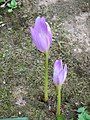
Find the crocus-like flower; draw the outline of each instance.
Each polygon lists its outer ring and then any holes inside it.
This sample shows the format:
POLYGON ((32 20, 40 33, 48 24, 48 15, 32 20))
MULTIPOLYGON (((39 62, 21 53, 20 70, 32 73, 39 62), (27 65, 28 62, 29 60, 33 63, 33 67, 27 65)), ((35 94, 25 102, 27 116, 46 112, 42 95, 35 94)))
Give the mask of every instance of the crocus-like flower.
POLYGON ((52 36, 51 29, 49 25, 46 21, 44 17, 39 18, 41 17, 37 17, 35 21, 35 23, 34 27, 32 27, 30 28, 31 32, 32 40, 35 45, 39 51, 43 52, 47 52, 49 49, 51 45, 52 41, 52 36))
POLYGON ((63 66, 62 60, 56 60, 54 64, 54 70, 53 77, 53 81, 55 85, 62 85, 64 82, 66 78, 67 74, 67 65, 66 64, 63 66))

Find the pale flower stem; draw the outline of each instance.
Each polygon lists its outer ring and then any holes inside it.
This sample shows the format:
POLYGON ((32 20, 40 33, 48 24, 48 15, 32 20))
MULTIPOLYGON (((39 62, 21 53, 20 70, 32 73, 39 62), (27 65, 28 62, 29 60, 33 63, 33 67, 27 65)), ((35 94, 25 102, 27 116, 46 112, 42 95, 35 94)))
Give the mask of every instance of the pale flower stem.
POLYGON ((58 85, 57 88, 57 116, 60 116, 61 114, 61 85, 58 85))
POLYGON ((44 92, 44 98, 46 103, 48 100, 48 52, 46 52, 46 61, 45 66, 46 64, 45 69, 45 79, 44 92))

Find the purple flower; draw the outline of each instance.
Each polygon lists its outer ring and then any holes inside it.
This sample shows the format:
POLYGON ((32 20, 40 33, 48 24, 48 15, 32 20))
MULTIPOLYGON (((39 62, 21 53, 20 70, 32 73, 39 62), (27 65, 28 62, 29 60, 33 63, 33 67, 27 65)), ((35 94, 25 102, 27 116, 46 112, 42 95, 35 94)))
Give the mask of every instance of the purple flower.
POLYGON ((63 66, 62 60, 56 60, 54 64, 54 70, 53 77, 53 81, 55 85, 62 85, 64 82, 66 78, 67 74, 67 65, 66 64, 63 66))
POLYGON ((48 51, 51 45, 52 41, 52 36, 51 29, 49 25, 46 21, 44 17, 39 18, 41 17, 37 17, 35 21, 35 23, 34 27, 32 27, 30 28, 31 32, 32 40, 35 45, 39 51, 44 52, 48 51))

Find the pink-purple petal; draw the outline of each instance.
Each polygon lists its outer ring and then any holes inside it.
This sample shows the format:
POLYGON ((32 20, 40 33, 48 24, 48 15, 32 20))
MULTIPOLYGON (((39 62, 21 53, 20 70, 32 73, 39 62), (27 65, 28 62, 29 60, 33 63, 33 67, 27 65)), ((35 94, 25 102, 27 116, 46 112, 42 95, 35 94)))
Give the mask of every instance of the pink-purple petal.
POLYGON ((64 82, 64 70, 60 71, 60 72, 58 76, 59 81, 59 85, 62 85, 64 82))
POLYGON ((35 29, 39 32, 45 32, 46 34, 47 30, 47 27, 45 22, 46 22, 44 17, 40 18, 39 16, 38 18, 36 18, 34 29, 35 29))
POLYGON ((65 63, 64 70, 64 81, 66 79, 67 73, 67 65, 65 63))
POLYGON ((57 72, 58 72, 63 69, 63 67, 62 60, 56 60, 54 64, 54 71, 57 72))
POLYGON ((47 43, 50 41, 46 40, 48 41, 44 40, 49 38, 44 38, 47 37, 47 36, 41 33, 42 34, 38 34, 36 30, 32 28, 31 29, 32 35, 33 41, 32 39, 33 42, 36 46, 39 51, 43 52, 48 50, 50 45, 50 43, 47 43))
POLYGON ((47 29, 47 33, 49 37, 50 43, 51 45, 52 43, 52 34, 51 29, 48 23, 46 22, 47 29))

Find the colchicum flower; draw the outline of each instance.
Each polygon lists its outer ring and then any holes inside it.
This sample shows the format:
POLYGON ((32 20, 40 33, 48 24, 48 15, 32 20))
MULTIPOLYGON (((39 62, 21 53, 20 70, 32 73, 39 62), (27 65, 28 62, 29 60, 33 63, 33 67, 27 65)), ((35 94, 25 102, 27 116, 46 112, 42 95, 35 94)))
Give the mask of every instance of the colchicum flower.
POLYGON ((62 60, 56 60, 54 64, 54 70, 53 77, 53 81, 56 86, 58 85, 62 85, 64 82, 66 78, 67 74, 67 65, 66 64, 63 66, 62 60))
POLYGON ((51 29, 49 25, 46 21, 44 17, 39 18, 41 17, 37 17, 35 21, 35 23, 34 27, 32 27, 30 28, 31 32, 32 40, 35 45, 39 51, 43 52, 47 52, 49 49, 51 45, 52 41, 52 36, 51 29))
POLYGON ((67 65, 66 64, 63 66, 62 60, 56 60, 54 64, 54 70, 53 77, 53 81, 56 87, 57 97, 57 120, 61 120, 63 117, 61 111, 61 91, 62 85, 64 82, 66 78, 67 74, 67 65))
POLYGON ((30 29, 32 38, 32 42, 34 43, 38 50, 45 53, 46 54, 45 63, 45 74, 44 89, 44 99, 46 103, 48 100, 48 54, 49 56, 48 52, 49 54, 49 49, 52 43, 52 36, 51 29, 49 25, 46 21, 44 17, 37 17, 35 21, 35 23, 34 27, 31 27, 30 29))

